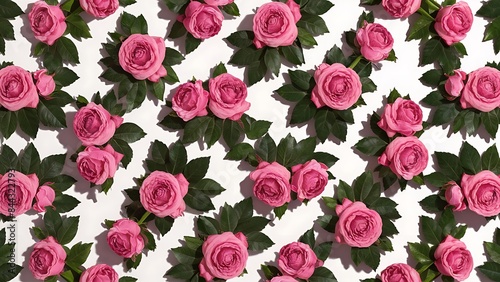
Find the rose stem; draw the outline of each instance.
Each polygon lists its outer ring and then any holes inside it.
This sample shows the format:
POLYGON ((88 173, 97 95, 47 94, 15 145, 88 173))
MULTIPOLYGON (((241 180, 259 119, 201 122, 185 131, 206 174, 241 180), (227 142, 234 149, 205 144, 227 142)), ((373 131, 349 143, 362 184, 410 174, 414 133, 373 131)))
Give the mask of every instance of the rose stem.
POLYGON ((354 69, 354 66, 355 68, 358 63, 359 63, 363 56, 361 55, 359 55, 349 66, 349 68, 354 69))
POLYGON ((149 212, 145 212, 141 218, 137 223, 138 223, 138 225, 142 224, 151 213, 149 212))
POLYGON ((76 268, 69 264, 66 264, 66 266, 67 266, 72 270, 76 272, 77 274, 81 274, 82 272, 82 270, 78 268, 76 268))
POLYGON ((433 0, 426 0, 427 3, 430 7, 436 9, 434 10, 439 10, 441 7, 441 5, 435 1, 433 0))
POLYGON ((435 19, 427 12, 423 9, 421 8, 419 8, 418 11, 421 15, 426 17, 434 21, 435 19))

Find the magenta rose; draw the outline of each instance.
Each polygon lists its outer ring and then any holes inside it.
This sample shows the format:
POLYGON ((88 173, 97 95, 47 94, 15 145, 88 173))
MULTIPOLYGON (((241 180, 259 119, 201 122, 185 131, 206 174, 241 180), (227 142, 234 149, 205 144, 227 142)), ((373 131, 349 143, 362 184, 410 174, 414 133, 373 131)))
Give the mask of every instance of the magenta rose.
POLYGON ((51 236, 50 236, 34 244, 33 250, 30 255, 29 264, 29 268, 33 275, 35 279, 42 280, 46 278, 51 276, 58 275, 63 271, 66 257, 66 253, 63 247, 51 236))
POLYGON ((316 85, 313 89, 311 99, 317 108, 320 108, 324 106, 337 110, 345 110, 354 105, 361 95, 362 91, 362 85, 358 74, 353 70, 339 63, 335 63, 330 65, 323 63, 316 70, 314 74, 316 85))
POLYGON ((17 111, 24 107, 31 108, 36 108, 39 101, 39 97, 37 93, 37 90, 33 81, 32 76, 29 72, 18 66, 8 66, 0 70, 0 105, 11 111, 17 111))
POLYGON ((352 247, 366 248, 370 246, 378 240, 382 232, 382 220, 380 216, 377 212, 366 207, 366 205, 362 202, 353 202, 346 198, 344 198, 341 204, 336 206, 335 210, 339 218, 335 228, 335 238, 338 243, 344 243, 352 247))
POLYGON ((463 193, 467 201, 469 209, 478 214, 486 217, 497 216, 500 212, 500 176, 496 175, 492 172, 487 170, 483 170, 475 175, 471 175, 463 174, 461 182, 463 193))
POLYGON ((33 75, 34 78, 36 83, 36 87, 38 91, 39 95, 43 96, 44 97, 48 96, 54 92, 56 86, 53 77, 53 75, 48 75, 46 69, 42 69, 35 72, 33 75))
POLYGON ((205 0, 205 3, 212 6, 224 6, 230 4, 234 2, 234 0, 205 0))
POLYGON ((407 137, 398 137, 391 142, 386 148, 383 154, 378 159, 379 164, 389 167, 393 173, 406 180, 410 180, 415 176, 421 173, 427 167, 428 161, 428 151, 424 144, 415 136, 411 136, 407 137))
POLYGON ((384 269, 381 273, 381 281, 384 282, 422 282, 419 273, 413 268, 407 264, 401 263, 396 263, 391 265, 384 269))
POLYGON ((204 90, 202 84, 202 80, 198 80, 194 82, 188 82, 180 85, 177 90, 172 99, 172 108, 179 117, 185 121, 188 121, 198 116, 206 116, 208 113, 206 109, 208 103, 209 95, 208 91, 204 90))
POLYGON ((375 23, 367 23, 365 22, 362 28, 358 29, 356 33, 356 40, 359 45, 361 54, 369 61, 374 62, 378 62, 387 58, 389 54, 393 48, 394 41, 392 36, 388 30, 383 26, 379 24, 375 23))
POLYGON ((421 4, 421 0, 382 0, 382 7, 391 15, 396 18, 406 18, 413 14, 420 8, 421 4))
POLYGON ((119 6, 119 1, 117 0, 80 0, 80 5, 84 11, 93 16, 99 18, 104 18, 116 12, 119 6))
POLYGON ((253 42, 257 49, 266 46, 272 47, 287 46, 292 45, 298 35, 298 30, 296 24, 300 18, 300 9, 293 0, 288 0, 287 4, 279 2, 269 2, 259 7, 253 19, 253 31, 255 36, 253 42))
POLYGON ((500 71, 491 67, 483 67, 470 73, 468 77, 468 80, 462 92, 462 95, 460 101, 462 108, 474 108, 483 112, 488 112, 500 107, 500 71))
POLYGON ((328 175, 327 171, 328 167, 322 163, 318 162, 315 160, 311 160, 303 164, 299 164, 292 167, 292 174, 293 172, 291 183, 292 184, 291 189, 297 193, 297 197, 301 202, 305 199, 309 200, 320 195, 324 190, 328 182, 328 175))
POLYGON ((113 116, 101 105, 91 102, 78 110, 74 118, 73 125, 73 129, 77 138, 81 141, 84 146, 99 145, 103 145, 112 138, 116 129, 123 123, 123 118, 119 116, 113 116))
POLYGON ((296 282, 298 281, 294 278, 293 277, 284 275, 285 276, 277 276, 273 277, 270 281, 269 279, 268 282, 296 282))
POLYGON ((230 232, 225 232, 221 234, 209 235, 202 246, 203 257, 199 265, 200 275, 202 277, 207 281, 211 281, 215 278, 224 279, 229 279, 234 278, 242 274, 245 268, 248 257, 248 245, 247 240, 244 234, 240 232, 234 234, 230 232))
POLYGON ((109 230, 107 236, 107 240, 108 244, 113 251, 118 255, 125 258, 131 258, 138 254, 140 254, 144 248, 144 239, 141 234, 141 230, 139 225, 135 221, 128 219, 121 219, 117 220, 109 230))
POLYGON ((12 170, 8 170, 4 175, 0 175, 0 213, 6 216, 14 217, 22 214, 31 209, 33 200, 35 197, 39 183, 38 177, 35 174, 25 175, 20 172, 12 170))
POLYGON ((57 39, 58 39, 63 35, 65 31, 67 26, 65 21, 65 17, 59 5, 48 5, 44 0, 39 0, 33 4, 32 8, 28 15, 29 20, 31 29, 33 32, 36 39, 48 45, 53 45, 57 39))
POLYGON ((401 98, 397 98, 392 104, 387 104, 382 115, 380 121, 376 124, 387 133, 388 137, 392 137, 398 133, 405 136, 410 136, 423 129, 422 122, 423 118, 423 114, 420 106, 411 100, 401 98))
POLYGON ((140 34, 133 34, 123 41, 119 51, 119 63, 122 68, 133 76, 136 80, 143 80, 147 79, 153 82, 158 82, 160 78, 166 76, 167 72, 162 63, 165 57, 166 49, 164 40, 159 37, 140 34))
POLYGON ((197 1, 191 1, 186 8, 184 16, 181 16, 177 19, 182 22, 187 31, 195 38, 200 39, 207 39, 212 37, 216 35, 220 32, 222 24, 224 17, 222 13, 218 7, 208 4, 204 4, 197 1))
POLYGON ((118 273, 110 266, 106 264, 97 264, 87 269, 82 273, 80 277, 79 282, 118 282, 119 280, 118 273))
POLYGON ((314 252, 309 245, 299 242, 293 242, 282 247, 279 252, 278 265, 281 271, 285 274, 293 277, 302 279, 306 280, 310 278, 314 272, 315 268, 323 265, 323 261, 319 260, 314 252))
POLYGON ((261 161, 255 171, 251 172, 249 177, 255 182, 253 188, 254 195, 260 200, 273 207, 279 207, 291 201, 291 195, 290 172, 283 166, 276 162, 270 163, 261 161))
POLYGON ((246 101, 247 95, 247 87, 242 80, 228 73, 223 73, 209 80, 209 92, 210 96, 209 107, 214 115, 222 119, 228 118, 232 120, 239 120, 246 110, 247 111, 250 107, 250 103, 246 101))
POLYGON ((113 177, 123 156, 123 155, 115 151, 112 146, 108 144, 105 148, 101 149, 97 147, 93 146, 86 147, 85 150, 79 153, 76 161, 78 170, 84 179, 97 185, 101 185, 109 178, 113 177))
POLYGON ((445 189, 445 198, 449 205, 453 206, 453 211, 462 211, 466 209, 466 204, 464 200, 464 195, 460 186, 459 187, 455 181, 451 181, 446 184, 442 187, 445 189))
POLYGON ((466 34, 470 31, 473 21, 473 15, 471 10, 467 2, 462 1, 455 4, 448 6, 443 7, 439 10, 437 15, 435 21, 434 27, 439 36, 449 45, 459 42, 466 37, 466 34))
POLYGON ((46 185, 41 185, 36 193, 35 198, 36 201, 34 205, 33 204, 33 209, 37 211, 38 212, 44 212, 46 207, 51 207, 53 202, 55 198, 55 191, 50 186, 46 185))
POLYGON ((449 235, 448 235, 437 247, 434 253, 435 261, 434 263, 440 273, 447 276, 450 276, 459 281, 463 281, 468 278, 473 268, 473 259, 471 254, 464 243, 457 239, 449 235))
POLYGON ((448 78, 445 83, 445 89, 448 95, 447 99, 449 100, 453 100, 460 96, 464 87, 464 82, 467 78, 467 74, 464 72, 460 70, 455 70, 453 75, 449 75, 448 78))

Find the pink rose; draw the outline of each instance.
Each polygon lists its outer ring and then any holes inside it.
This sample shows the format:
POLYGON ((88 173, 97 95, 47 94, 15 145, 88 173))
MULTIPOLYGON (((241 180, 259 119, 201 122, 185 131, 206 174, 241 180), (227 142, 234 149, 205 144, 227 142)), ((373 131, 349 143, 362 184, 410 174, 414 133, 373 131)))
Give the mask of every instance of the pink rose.
POLYGON ((284 274, 289 275, 293 277, 307 280, 311 277, 315 270, 315 268, 323 265, 322 261, 318 259, 316 255, 309 245, 299 242, 293 242, 282 247, 279 252, 278 265, 280 269, 284 274))
POLYGON ((269 2, 259 7, 253 19, 253 31, 255 36, 253 42, 257 49, 266 46, 272 47, 287 46, 292 45, 298 35, 298 30, 296 24, 300 18, 300 10, 297 10, 297 6, 292 4, 293 0, 288 0, 287 4, 279 2, 269 2))
POLYGON ((17 111, 24 107, 31 108, 36 108, 39 101, 39 97, 31 74, 22 68, 17 66, 8 66, 0 70, 0 105, 11 111, 17 111))
POLYGON ((353 202, 346 198, 344 198, 341 205, 337 205, 335 210, 339 218, 335 228, 335 238, 338 243, 344 243, 352 247, 366 248, 370 246, 378 240, 382 232, 382 220, 380 216, 377 212, 366 207, 366 205, 362 202, 353 202))
POLYGON ((492 172, 487 170, 483 170, 475 175, 471 175, 463 174, 461 184, 463 192, 468 204, 469 209, 478 214, 486 217, 497 216, 500 212, 500 176, 496 175, 492 172))
POLYGON ((382 282, 422 282, 419 273, 413 268, 407 264, 401 263, 396 263, 391 265, 384 269, 381 273, 381 278, 382 282))
POLYGON ((36 194, 39 183, 38 177, 35 174, 25 175, 20 172, 12 170, 8 170, 4 175, 0 175, 0 213, 6 216, 17 216, 22 214, 31 209, 33 200, 36 194))
POLYGON ((466 37, 467 32, 469 32, 471 28, 473 21, 473 15, 471 10, 467 2, 462 1, 455 4, 441 8, 438 13, 435 19, 434 27, 439 36, 449 45, 459 42, 466 37))
POLYGON ((191 1, 186 8, 184 16, 179 17, 178 20, 182 22, 189 33, 194 37, 198 39, 207 39, 212 37, 218 34, 221 29, 222 24, 224 17, 222 13, 218 7, 208 4, 204 4, 197 1, 191 1))
POLYGON ((102 145, 109 141, 113 136, 116 129, 123 123, 123 118, 118 116, 113 116, 101 105, 96 104, 93 102, 90 103, 79 109, 74 118, 73 125, 73 129, 77 138, 81 141, 84 146, 98 145, 102 145))
POLYGON ((33 4, 32 8, 28 15, 29 20, 31 29, 33 32, 36 39, 48 45, 53 45, 57 39, 58 39, 63 35, 65 31, 67 26, 65 21, 65 17, 59 5, 48 5, 44 0, 39 0, 33 4))
POLYGON ((255 182, 253 188, 254 195, 260 200, 273 207, 279 207, 291 201, 291 195, 290 172, 283 166, 276 162, 270 163, 261 161, 255 171, 251 172, 249 177, 255 182))
POLYGON ((230 4, 234 2, 234 0, 205 0, 205 3, 212 6, 224 6, 230 4))
POLYGON ((84 10, 89 14, 95 17, 100 18, 104 18, 116 12, 119 6, 119 1, 117 0, 80 0, 80 5, 82 8, 84 10))
POLYGON ((48 277, 52 276, 57 275, 63 272, 66 257, 66 253, 63 247, 51 236, 50 236, 34 244, 33 250, 30 255, 29 268, 33 275, 35 279, 42 280, 48 277))
POLYGON ((108 144, 104 149, 93 146, 86 147, 85 150, 79 153, 76 161, 78 170, 84 179, 97 185, 101 185, 109 178, 113 177, 123 156, 123 155, 115 151, 112 146, 108 144))
POLYGON ((294 278, 293 277, 284 275, 285 276, 276 276, 274 277, 270 280, 267 282, 296 282, 298 281, 294 278))
POLYGON ((54 92, 56 86, 53 77, 53 75, 48 75, 46 69, 36 71, 33 75, 33 76, 36 82, 36 87, 40 95, 45 97, 48 96, 54 92))
POLYGON ((386 148, 383 154, 378 159, 379 164, 387 166, 399 177, 401 177, 406 180, 410 180, 415 176, 421 173, 427 167, 428 161, 428 150, 418 138, 414 136, 410 136, 408 137, 398 137, 391 142, 386 148))
POLYGON ((471 254, 464 243, 449 235, 438 245, 434 253, 434 256, 436 260, 434 263, 440 273, 447 276, 450 276, 459 281, 463 281, 468 278, 473 268, 473 259, 471 254))
POLYGON ((106 264, 97 264, 87 269, 82 273, 80 277, 79 282, 117 282, 119 281, 118 274, 112 267, 106 264))
POLYGON ((397 98, 392 104, 387 104, 382 115, 380 121, 376 124, 387 133, 388 137, 392 137, 398 133, 405 136, 410 136, 423 129, 422 123, 423 115, 420 106, 411 100, 401 98, 397 98))
POLYGON ((396 18, 406 18, 413 14, 420 8, 421 4, 421 0, 382 0, 382 5, 385 10, 391 15, 396 18))
POLYGON ((199 265, 200 275, 202 277, 207 281, 211 281, 215 278, 224 279, 234 278, 242 274, 248 258, 248 245, 247 240, 244 234, 240 232, 234 234, 230 232, 225 232, 221 234, 209 235, 202 246, 203 257, 199 265))
POLYGON ((146 210, 161 218, 168 216, 175 218, 183 214, 186 207, 183 198, 187 193, 189 184, 188 182, 182 174, 173 175, 169 173, 161 171, 154 171, 144 180, 139 190, 141 203, 146 210))
POLYGON ((247 97, 247 87, 242 80, 228 73, 223 73, 209 80, 209 89, 210 97, 209 108, 216 116, 222 119, 228 118, 232 120, 239 120, 245 111, 247 111, 250 107, 250 103, 245 100, 247 97))
POLYGON ((358 29, 356 33, 356 40, 360 47, 361 54, 369 61, 374 62, 378 62, 387 58, 389 54, 393 48, 394 41, 392 36, 388 30, 383 26, 379 24, 375 23, 369 23, 365 22, 362 28, 358 29))
POLYGON ((449 100, 453 100, 461 95, 462 91, 464 87, 464 82, 467 78, 467 74, 464 72, 460 70, 455 70, 453 75, 449 75, 448 78, 445 83, 445 89, 448 95, 447 99, 449 100))
POLYGON ((108 244, 113 251, 118 255, 125 258, 131 258, 138 254, 140 254, 144 248, 144 239, 141 234, 141 230, 139 226, 135 221, 128 219, 121 219, 117 220, 109 230, 107 236, 107 240, 108 244))
POLYGON ((470 73, 468 77, 468 80, 463 90, 460 102, 462 108, 474 108, 483 112, 488 112, 500 107, 500 71, 491 67, 483 67, 470 73))
POLYGON ((449 205, 453 206, 453 211, 462 211, 466 209, 466 204, 464 200, 464 196, 461 188, 457 184, 455 181, 451 181, 446 184, 442 187, 445 189, 445 198, 449 205))
POLYGON ((202 84, 202 80, 198 80, 194 82, 188 82, 180 85, 177 90, 172 99, 172 108, 179 117, 185 121, 188 121, 192 119, 197 116, 206 116, 208 113, 206 109, 208 103, 209 95, 208 91, 204 90, 202 84))
POLYGON ((122 68, 133 76, 136 80, 143 80, 147 79, 153 82, 158 82, 160 78, 166 76, 167 72, 162 63, 165 57, 166 49, 164 40, 159 37, 140 34, 131 34, 122 44, 119 51, 119 63, 122 68))
POLYGON ((55 198, 55 191, 51 187, 46 185, 41 185, 36 193, 35 198, 36 201, 34 205, 33 204, 33 209, 37 211, 38 212, 44 212, 46 207, 51 206, 55 198))
POLYGON ((311 160, 303 164, 299 164, 292 167, 292 171, 293 173, 291 183, 292 184, 291 189, 297 193, 297 197, 301 202, 305 199, 309 200, 320 195, 324 190, 328 182, 327 166, 315 160, 311 160))
POLYGON ((358 74, 353 70, 339 63, 335 63, 330 65, 323 63, 316 70, 314 74, 316 85, 312 91, 311 99, 318 109, 324 106, 337 110, 345 110, 354 105, 361 95, 362 91, 362 85, 358 74))

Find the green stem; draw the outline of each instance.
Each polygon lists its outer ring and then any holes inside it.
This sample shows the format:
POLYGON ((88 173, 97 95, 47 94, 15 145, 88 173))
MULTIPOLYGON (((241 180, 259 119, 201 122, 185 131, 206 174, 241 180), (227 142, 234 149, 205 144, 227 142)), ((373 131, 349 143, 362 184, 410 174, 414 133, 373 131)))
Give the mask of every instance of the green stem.
POLYGON ((441 5, 435 1, 433 0, 426 0, 426 1, 429 6, 430 7, 436 9, 434 10, 439 10, 441 7, 441 5))
POLYGON ((418 13, 422 14, 421 15, 426 17, 432 20, 433 21, 435 20, 434 17, 431 16, 428 12, 421 8, 419 8, 418 11, 418 13))
POLYGON ((149 212, 145 212, 141 218, 137 223, 138 223, 138 225, 142 224, 151 213, 149 212))
POLYGON ((81 274, 83 271, 81 269, 73 267, 72 265, 68 264, 65 265, 67 266, 72 270, 78 274, 81 274))
POLYGON ((362 55, 359 55, 349 66, 349 68, 354 69, 355 66, 356 68, 356 66, 360 61, 362 59, 362 55))

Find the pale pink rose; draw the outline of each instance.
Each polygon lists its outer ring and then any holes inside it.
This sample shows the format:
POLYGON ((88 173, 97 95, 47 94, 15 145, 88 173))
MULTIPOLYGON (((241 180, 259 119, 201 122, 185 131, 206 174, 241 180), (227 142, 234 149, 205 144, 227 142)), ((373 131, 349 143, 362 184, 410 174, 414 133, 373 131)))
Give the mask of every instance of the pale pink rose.
POLYGON ((311 160, 303 164, 299 164, 292 167, 292 173, 293 173, 291 182, 292 186, 292 190, 297 193, 297 197, 301 202, 305 199, 309 200, 320 195, 324 190, 328 182, 328 175, 327 171, 328 167, 322 163, 318 162, 315 160, 311 160))
POLYGON ((467 78, 467 74, 464 72, 460 70, 455 70, 453 75, 449 75, 448 78, 445 83, 445 89, 448 95, 447 99, 449 100, 453 100, 461 95, 464 87, 464 82, 467 78))
POLYGON ((413 101, 401 98, 397 98, 394 103, 386 105, 380 120, 377 124, 379 127, 387 133, 388 137, 392 137, 398 133, 405 136, 410 136, 423 129, 422 122, 423 118, 423 114, 420 106, 413 101))
POLYGON ((284 275, 285 276, 278 276, 274 277, 270 280, 267 281, 269 282, 296 282, 298 281, 294 278, 293 277, 284 275))
POLYGON ((80 277, 79 282, 118 282, 119 280, 118 273, 110 266, 106 264, 97 264, 87 269, 82 273, 80 277))
POLYGON ((24 107, 31 108, 36 108, 39 101, 39 97, 37 93, 37 90, 33 81, 32 76, 29 72, 18 66, 8 66, 0 70, 0 105, 11 111, 17 111, 24 107))
POLYGON ((198 116, 206 116, 208 113, 206 109, 208 102, 209 96, 209 92, 203 89, 202 82, 201 80, 198 80, 194 82, 188 82, 180 85, 177 90, 172 99, 172 108, 179 117, 185 121, 188 121, 198 116))
POLYGON ((391 265, 384 269, 381 273, 381 278, 382 282, 422 282, 419 273, 413 268, 407 264, 401 263, 396 263, 391 265))
POLYGON ((113 251, 118 255, 125 258, 131 258, 141 253, 144 248, 144 239, 141 234, 140 235, 141 230, 139 226, 135 221, 128 219, 121 219, 117 220, 109 230, 107 236, 107 240, 108 244, 113 251))
POLYGON ((466 209, 466 204, 464 200, 464 196, 461 187, 457 185, 456 181, 451 181, 446 184, 442 187, 445 189, 445 198, 449 205, 453 206, 453 211, 462 211, 466 209))
POLYGON ((428 161, 428 151, 424 144, 415 136, 411 136, 407 137, 398 137, 391 142, 386 148, 383 154, 378 159, 379 164, 389 167, 393 173, 406 180, 410 180, 415 176, 421 173, 427 167, 428 161))
POLYGON ((229 279, 234 278, 242 274, 248 259, 248 245, 247 240, 244 234, 240 232, 234 234, 230 232, 225 232, 221 234, 209 235, 202 246, 203 257, 199 265, 200 274, 207 282, 211 281, 215 278, 224 279, 229 279))
POLYGON ((234 0, 205 0, 205 3, 212 6, 224 6, 230 4, 234 2, 234 0))
POLYGON ((473 258, 470 252, 464 243, 449 235, 448 235, 437 247, 434 253, 435 261, 434 263, 440 273, 447 276, 450 276, 459 281, 463 281, 468 278, 473 268, 473 258))
POLYGON ((79 153, 76 161, 78 170, 84 179, 97 185, 101 185, 109 178, 113 177, 123 156, 123 155, 115 151, 112 146, 108 144, 104 149, 93 146, 86 147, 85 150, 79 153))
POLYGON ((4 175, 0 175, 0 213, 6 216, 14 217, 22 214, 31 209, 33 200, 35 197, 39 183, 38 177, 35 174, 25 175, 20 172, 12 170, 8 170, 4 175))
POLYGON ((466 34, 470 31, 473 21, 473 15, 471 10, 469 6, 466 1, 462 1, 455 4, 441 8, 438 13, 435 19, 434 27, 439 36, 449 45, 459 42, 466 37, 466 34))
POLYGON ((295 23, 297 23, 300 19, 302 16, 300 10, 300 5, 293 0, 288 0, 286 3, 286 4, 290 9, 294 17, 295 23))
POLYGON ((104 18, 116 12, 119 6, 119 1, 117 0, 80 0, 80 5, 84 11, 93 16, 99 18, 104 18))
POLYGON ((488 112, 500 107, 500 71, 491 67, 483 67, 470 73, 466 84, 462 92, 460 103, 462 108, 474 108, 483 112, 488 112))
POLYGON ((420 8, 421 4, 421 0, 382 0, 382 5, 385 10, 391 15, 396 18, 406 18, 413 14, 420 8))
POLYGON ((366 207, 366 205, 362 202, 353 202, 346 198, 344 198, 341 204, 336 206, 335 210, 339 218, 335 228, 335 238, 338 243, 343 243, 353 247, 365 248, 370 246, 378 240, 382 232, 382 220, 380 216, 377 212, 366 207))
POLYGON ((64 267, 66 258, 66 253, 63 247, 51 236, 50 236, 34 244, 33 250, 30 255, 29 264, 29 268, 32 273, 34 278, 39 280, 43 280, 48 277, 58 275, 63 272, 64 267))
POLYGON ((470 210, 480 215, 487 217, 495 216, 500 213, 500 176, 496 175, 492 172, 487 170, 483 170, 475 175, 471 175, 463 174, 461 181, 462 189, 470 210))
POLYGON ((31 29, 33 32, 36 39, 48 45, 53 45, 57 39, 58 39, 63 35, 65 31, 67 26, 65 21, 65 17, 59 5, 48 5, 44 0, 39 0, 33 4, 32 8, 28 15, 29 20, 31 29))
POLYGON ((38 212, 44 212, 46 207, 51 207, 53 202, 55 198, 55 193, 54 189, 49 186, 45 185, 41 185, 36 193, 35 198, 36 201, 34 205, 33 204, 33 209, 37 211, 38 212))
POLYGON ((362 28, 358 29, 356 33, 356 40, 359 45, 361 54, 369 61, 374 62, 378 62, 387 58, 393 47, 394 40, 391 34, 385 27, 380 24, 374 23, 369 23, 365 22, 362 28))
POLYGON ((339 63, 335 63, 331 65, 324 63, 318 66, 314 74, 316 85, 313 89, 311 99, 317 108, 320 108, 324 106, 337 110, 346 110, 355 104, 361 95, 362 91, 362 85, 358 74, 353 70, 339 63))
POLYGON ((291 201, 291 195, 290 197, 291 189, 290 179, 291 173, 284 167, 276 162, 271 163, 265 162, 261 162, 255 170, 249 176, 251 180, 255 181, 253 188, 254 195, 260 200, 273 207, 279 207, 291 201))
POLYGON ((103 145, 111 139, 115 133, 115 130, 123 123, 123 118, 119 116, 113 116, 101 105, 96 104, 91 102, 78 110, 73 121, 73 129, 75 134, 84 146, 99 145, 103 145))
POLYGON ((299 242, 293 242, 282 247, 279 252, 278 265, 281 271, 285 274, 293 277, 302 279, 306 280, 310 278, 314 272, 315 268, 323 265, 323 261, 319 260, 314 252, 309 245, 299 242))
POLYGON ((46 69, 42 69, 37 71, 33 74, 33 76, 36 82, 36 87, 38 91, 39 95, 44 96, 44 97, 48 96, 54 92, 56 86, 53 77, 53 75, 48 75, 46 69))
POLYGON ((289 0, 287 4, 279 2, 269 2, 259 7, 253 19, 253 31, 255 36, 253 42, 257 49, 266 46, 272 47, 287 46, 292 45, 298 35, 298 31, 296 23, 300 18, 296 18, 300 13, 293 4, 289 0))
POLYGON ((200 39, 207 39, 212 37, 216 35, 220 32, 222 24, 224 17, 221 11, 218 7, 196 1, 191 1, 186 8, 184 16, 179 17, 178 20, 182 22, 187 31, 195 38, 200 39))
POLYGON ((244 113, 250 108, 250 103, 246 101, 247 95, 247 86, 242 80, 228 73, 223 73, 209 80, 209 95, 210 93, 209 107, 214 115, 222 119, 228 118, 232 120, 239 120, 244 113))

